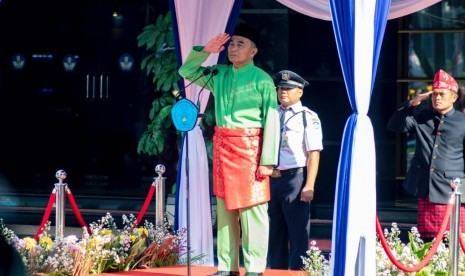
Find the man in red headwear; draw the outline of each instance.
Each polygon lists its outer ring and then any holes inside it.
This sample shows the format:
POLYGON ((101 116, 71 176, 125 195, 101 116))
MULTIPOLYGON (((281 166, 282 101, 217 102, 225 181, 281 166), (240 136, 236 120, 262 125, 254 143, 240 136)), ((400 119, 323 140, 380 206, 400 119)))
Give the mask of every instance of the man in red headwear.
MULTIPOLYGON (((460 179, 463 185, 465 176, 464 154, 465 132, 465 114, 454 109, 454 104, 458 97, 458 85, 455 79, 443 70, 439 70, 434 76, 433 91, 421 94, 408 101, 404 102, 391 117, 388 123, 388 128, 393 131, 414 134, 416 138, 416 146, 414 155, 411 160, 409 169, 403 185, 406 191, 418 198, 418 230, 422 238, 429 240, 435 238, 440 229, 441 224, 446 216, 447 204, 454 187, 454 179, 460 179), (414 112, 415 108, 423 101, 431 97, 431 108, 425 108, 414 112)), ((461 207, 461 229, 465 229, 465 208, 461 207)), ((461 197, 463 203, 465 197, 461 197)))

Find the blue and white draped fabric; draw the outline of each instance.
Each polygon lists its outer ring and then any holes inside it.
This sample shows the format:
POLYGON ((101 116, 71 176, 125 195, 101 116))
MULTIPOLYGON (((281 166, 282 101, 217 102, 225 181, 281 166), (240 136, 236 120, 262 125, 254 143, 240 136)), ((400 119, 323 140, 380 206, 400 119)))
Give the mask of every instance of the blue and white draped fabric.
POLYGON ((331 275, 376 275, 375 234, 376 204, 376 160, 373 129, 371 122, 367 114, 376 72, 380 50, 387 20, 407 15, 425 8, 441 0, 375 0, 371 1, 357 0, 277 0, 281 3, 301 13, 324 20, 332 20, 345 82, 351 106, 354 113, 348 118, 344 131, 336 185, 336 193, 333 220, 331 275))
MULTIPOLYGON (((175 229, 187 228, 187 210, 189 210, 189 225, 191 256, 202 256, 200 265, 214 266, 212 220, 211 215, 210 192, 208 162, 207 153, 202 131, 198 125, 199 120, 193 130, 184 135, 178 168, 176 205, 175 214, 175 229), (188 158, 189 177, 186 174, 186 155, 188 158), (189 195, 189 207, 186 199, 189 195), (187 194, 187 185, 190 189, 187 194)), ((242 0, 198 0, 194 1, 176 0, 170 0, 170 8, 172 16, 172 23, 175 36, 175 46, 179 66, 184 60, 194 45, 205 45, 211 38, 220 33, 227 31, 231 34, 242 4, 242 0)), ((186 89, 184 97, 196 103, 200 88, 196 85, 191 85, 186 89)), ((204 112, 210 93, 203 92, 200 101, 200 113, 204 112)), ((207 66, 217 64, 219 54, 212 54, 203 65, 207 66)))
MULTIPOLYGON (((330 21, 332 20, 331 15, 329 0, 277 0, 277 1, 290 8, 298 12, 314 18, 330 21)), ((391 0, 391 5, 389 11, 388 20, 393 19, 408 15, 426 8, 432 5, 441 1, 442 0, 391 0)))
POLYGON ((379 57, 380 47, 384 33, 391 0, 366 1, 360 0, 341 1, 337 0, 330 0, 332 19, 343 74, 350 103, 354 113, 348 118, 344 131, 337 179, 335 205, 333 217, 333 234, 331 268, 332 275, 346 275, 346 272, 352 271, 357 275, 376 275, 376 234, 374 225, 376 220, 376 160, 373 128, 370 119, 367 115, 379 57))

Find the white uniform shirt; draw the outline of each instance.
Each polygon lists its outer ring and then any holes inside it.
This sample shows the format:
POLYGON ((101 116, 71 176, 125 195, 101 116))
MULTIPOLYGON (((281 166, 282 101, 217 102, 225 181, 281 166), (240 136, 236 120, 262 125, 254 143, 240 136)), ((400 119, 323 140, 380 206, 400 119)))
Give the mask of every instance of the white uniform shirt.
POLYGON ((276 169, 282 170, 308 166, 307 165, 308 151, 318 150, 320 151, 323 149, 321 124, 317 114, 304 106, 303 107, 301 101, 285 109, 280 105, 278 109, 280 118, 282 123, 281 130, 281 143, 279 155, 279 164, 276 169), (307 124, 306 129, 304 126, 304 111, 307 124))

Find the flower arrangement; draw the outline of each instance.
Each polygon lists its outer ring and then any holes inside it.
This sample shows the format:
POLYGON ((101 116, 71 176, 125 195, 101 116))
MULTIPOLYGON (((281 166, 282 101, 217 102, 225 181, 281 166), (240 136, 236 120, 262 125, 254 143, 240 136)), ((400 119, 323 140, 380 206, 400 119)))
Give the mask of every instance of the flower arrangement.
POLYGON ((321 250, 317 246, 316 241, 312 240, 310 245, 310 249, 307 252, 307 257, 301 257, 303 262, 303 270, 307 272, 309 276, 329 276, 330 274, 329 260, 324 257, 321 250))
MULTIPOLYGON (((170 230, 171 226, 167 223, 161 226, 155 226, 146 220, 143 227, 135 227, 136 221, 133 215, 123 215, 123 228, 119 230, 111 214, 107 214, 96 222, 90 224, 91 236, 84 228, 82 238, 73 235, 65 237, 61 240, 52 240, 49 234, 50 221, 38 240, 28 237, 18 238, 12 230, 8 229, 0 217, 0 233, 8 243, 16 249, 21 257, 28 275, 52 275, 56 276, 100 274, 105 272, 128 271, 134 269, 166 266, 184 263, 183 255, 186 253, 184 243, 186 231, 182 229, 174 233, 170 230)), ((385 276, 405 276, 409 275, 426 276, 437 276, 448 275, 449 267, 449 233, 446 232, 443 240, 429 263, 419 271, 415 273, 404 272, 393 264, 389 259, 378 237, 376 245, 376 275, 385 276)), ((414 226, 408 233, 408 243, 404 243, 400 237, 401 232, 395 221, 390 229, 384 229, 384 236, 391 251, 397 260, 405 266, 412 267, 420 262, 426 255, 433 242, 424 242, 414 226)), ((302 256, 303 270, 308 276, 325 276, 330 275, 330 261, 318 247, 316 242, 312 241, 306 256, 302 256)), ((458 267, 461 275, 465 275, 465 254, 460 250, 458 267)), ((200 262, 204 256, 196 256, 191 259, 193 263, 200 262)))
MULTIPOLYGON (((429 263, 419 271, 415 273, 402 271, 391 262, 384 250, 380 242, 379 238, 377 238, 376 249, 376 275, 381 276, 405 276, 409 275, 426 276, 444 276, 449 275, 449 233, 446 231, 443 241, 438 247, 436 252, 429 263)), ((396 223, 394 221, 390 230, 384 228, 384 235, 391 251, 397 260, 405 266, 412 267, 417 264, 425 257, 432 245, 432 242, 424 242, 421 238, 419 233, 416 227, 412 227, 408 234, 408 243, 405 244, 400 237, 401 232, 396 223)), ((310 248, 307 252, 307 256, 302 257, 303 263, 303 270, 310 276, 323 276, 330 275, 329 261, 322 253, 317 246, 316 242, 312 240, 310 248)), ((459 275, 465 275, 465 257, 463 252, 459 249, 459 259, 458 270, 460 271, 459 275)))
MULTIPOLYGON (((184 229, 174 232, 170 230, 171 226, 168 222, 158 227, 146 220, 143 227, 136 227, 136 219, 132 214, 128 216, 123 215, 123 228, 119 230, 112 215, 108 213, 96 222, 90 224, 91 234, 90 236, 84 228, 82 238, 72 235, 59 240, 53 240, 48 233, 50 229, 50 222, 48 222, 44 230, 37 241, 31 237, 18 238, 13 231, 7 228, 0 218, 0 233, 4 236, 5 240, 19 252, 28 275, 82 275, 97 274, 106 272, 127 271, 138 268, 159 267, 183 263, 182 256, 186 253, 184 243, 186 233, 184 229)), ((193 262, 200 261, 203 256, 194 256, 193 262)))

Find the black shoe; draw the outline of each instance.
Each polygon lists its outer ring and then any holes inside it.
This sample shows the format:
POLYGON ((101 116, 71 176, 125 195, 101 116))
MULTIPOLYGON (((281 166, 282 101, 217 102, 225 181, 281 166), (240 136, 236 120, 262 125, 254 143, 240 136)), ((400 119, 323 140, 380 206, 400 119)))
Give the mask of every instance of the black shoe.
POLYGON ((247 272, 246 271, 245 276, 262 276, 263 274, 264 273, 252 272, 247 272))
POLYGON ((216 273, 208 275, 209 276, 238 276, 240 275, 239 272, 231 271, 217 271, 216 273))

